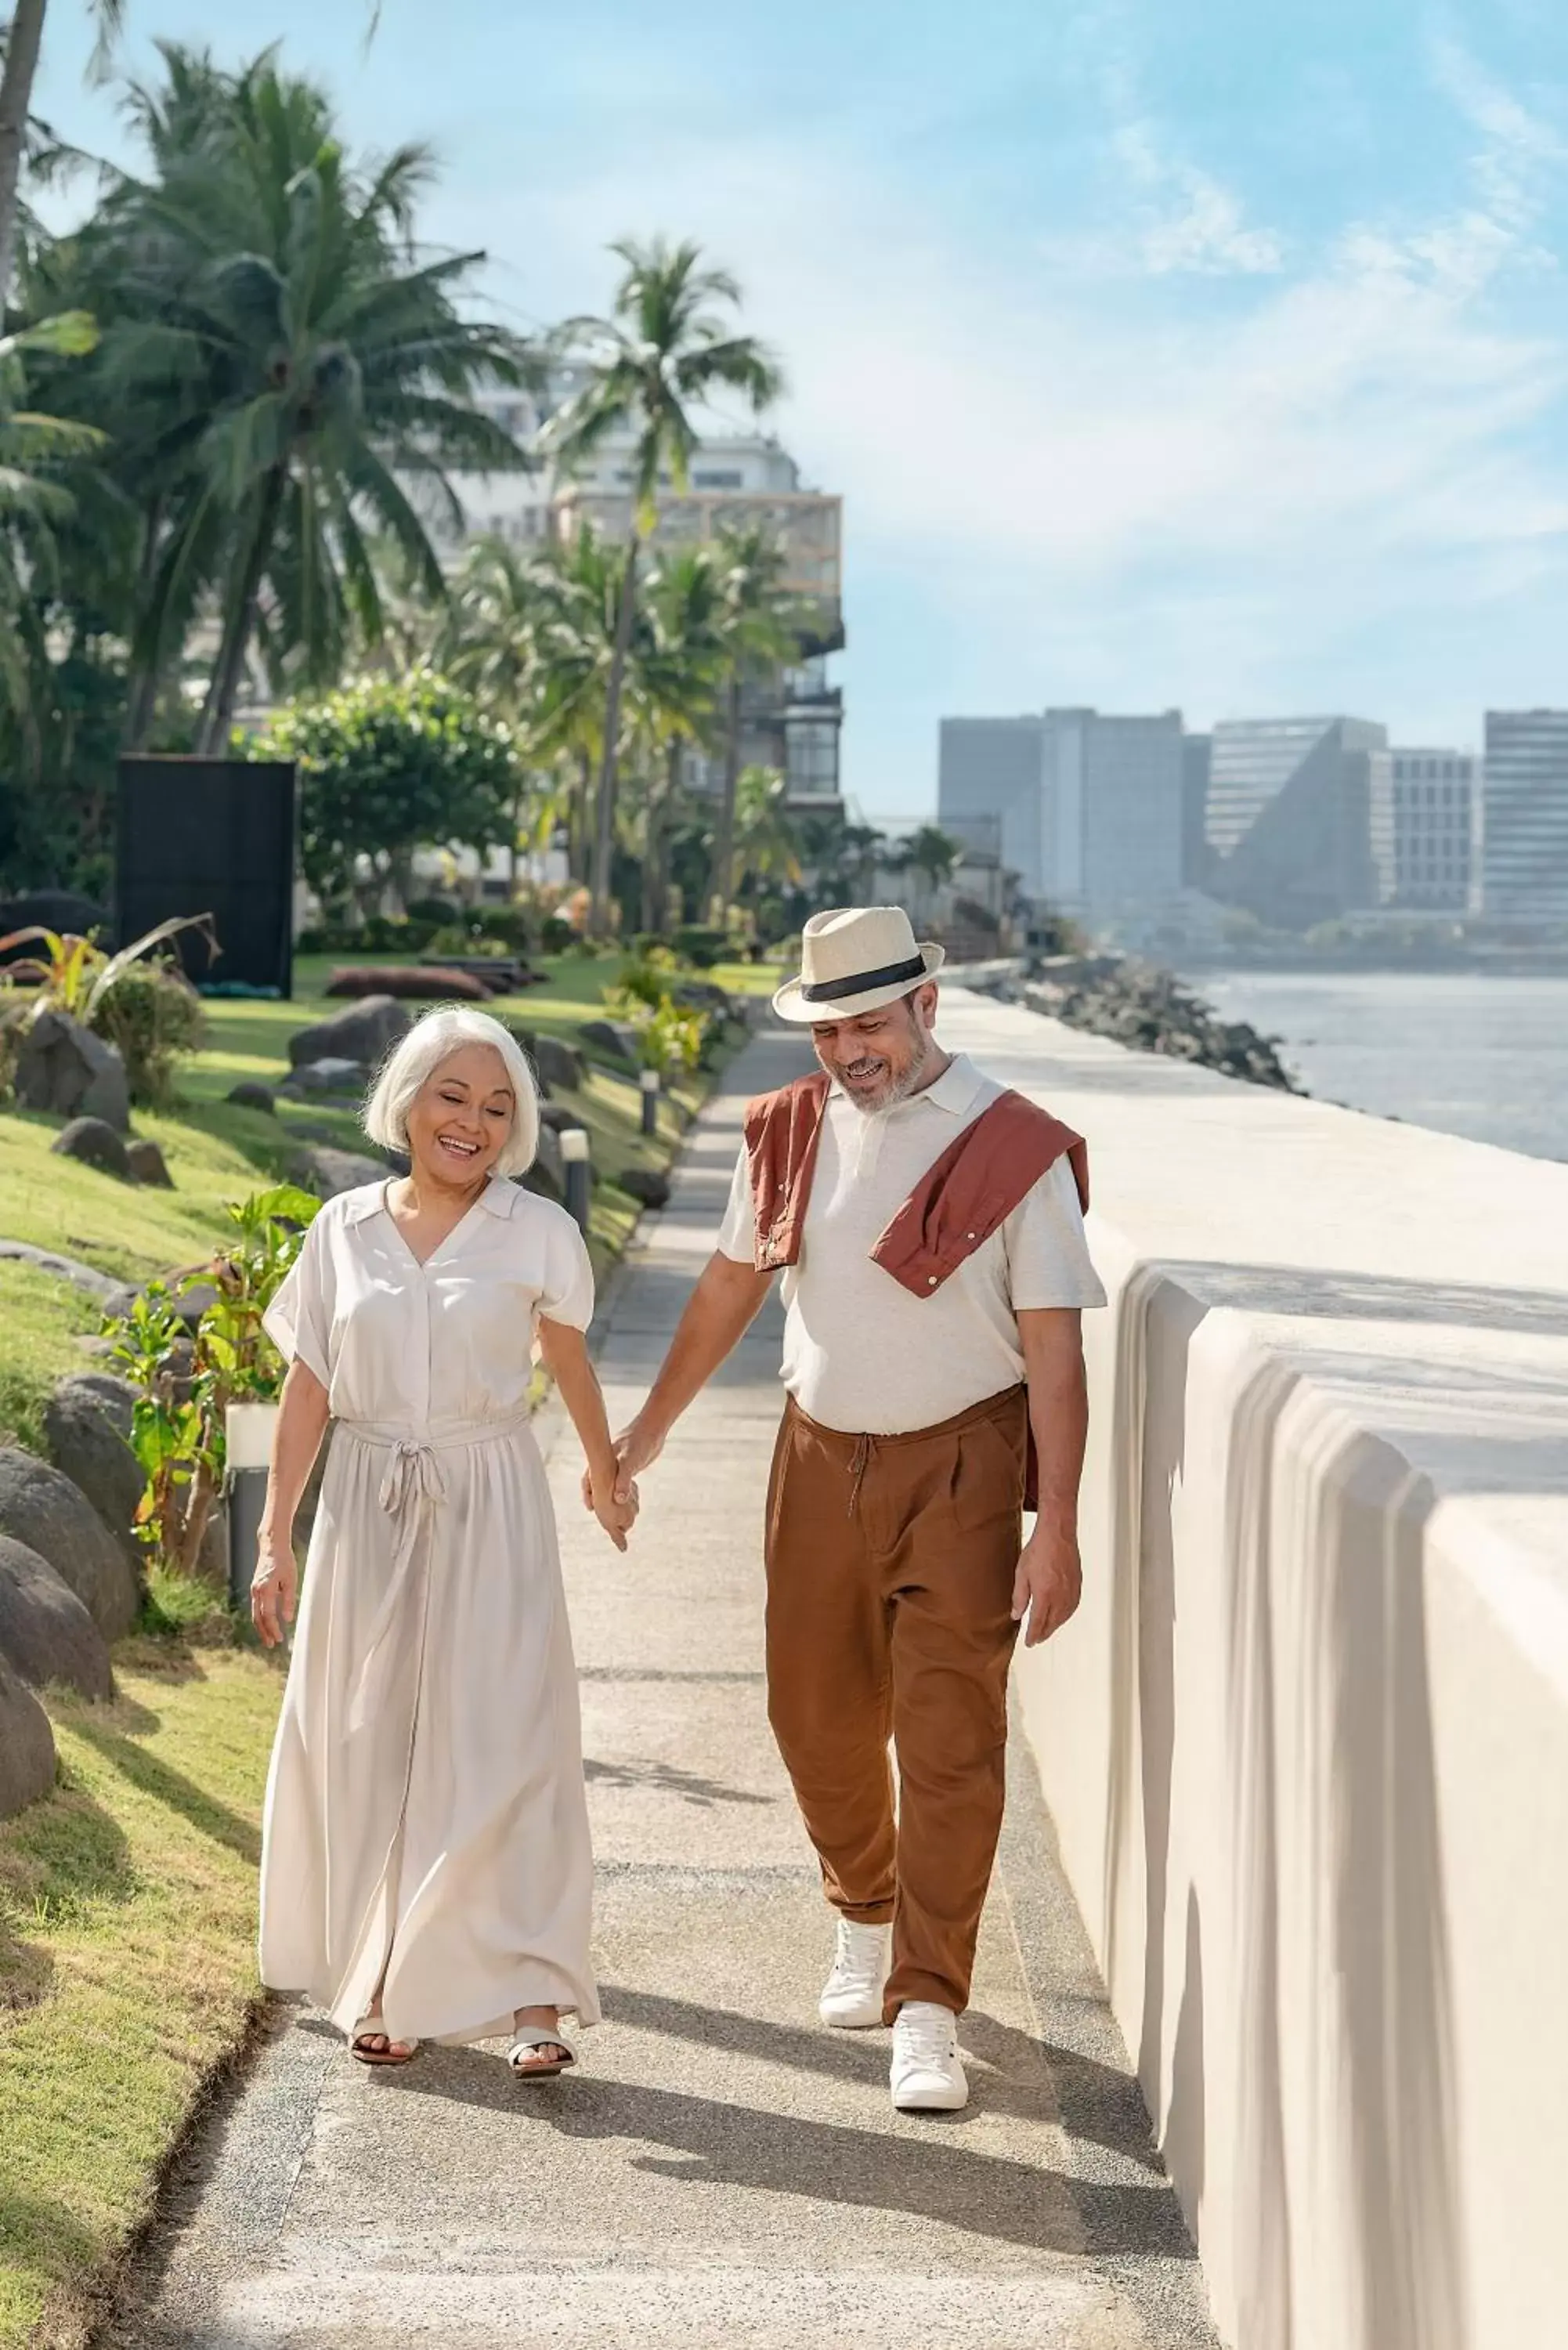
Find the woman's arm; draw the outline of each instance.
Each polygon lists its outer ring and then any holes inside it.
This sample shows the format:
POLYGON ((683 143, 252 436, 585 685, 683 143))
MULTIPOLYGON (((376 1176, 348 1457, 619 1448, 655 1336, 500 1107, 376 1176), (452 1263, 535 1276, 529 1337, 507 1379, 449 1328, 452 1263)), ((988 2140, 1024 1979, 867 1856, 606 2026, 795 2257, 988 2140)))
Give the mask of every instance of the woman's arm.
POLYGON ((623 1502, 616 1500, 618 1465, 600 1386, 587 1351, 585 1333, 572 1326, 541 1316, 537 1327, 542 1362, 564 1399, 584 1451, 590 1505, 618 1550, 627 1550, 626 1535, 636 1517, 635 1497, 623 1502))
POLYGON ((303 1361, 296 1359, 286 1375, 271 1450, 266 1496, 258 1537, 258 1561, 251 1589, 253 1622, 264 1644, 270 1648, 283 1640, 283 1627, 293 1620, 297 1592, 297 1571, 293 1552, 293 1522, 329 1419, 328 1390, 303 1361))

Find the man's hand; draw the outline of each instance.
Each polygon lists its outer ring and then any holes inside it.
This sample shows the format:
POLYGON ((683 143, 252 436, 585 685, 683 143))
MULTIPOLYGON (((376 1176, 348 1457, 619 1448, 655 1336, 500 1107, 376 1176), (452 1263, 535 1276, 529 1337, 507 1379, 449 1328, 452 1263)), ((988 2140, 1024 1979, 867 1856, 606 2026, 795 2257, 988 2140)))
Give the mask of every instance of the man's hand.
MULTIPOLYGON (((622 1505, 636 1496, 635 1480, 640 1471, 658 1459, 663 1447, 664 1434, 653 1431, 639 1416, 615 1441, 618 1469, 614 1497, 622 1505)), ((585 1470, 582 1486, 585 1505, 591 1511, 595 1508, 591 1480, 585 1470)))
POLYGON ((1082 1574, 1076 1534, 1074 1527, 1053 1524, 1042 1517, 1021 1555, 1013 1592, 1012 1611, 1014 1621, 1026 1622, 1024 1645, 1033 1648, 1061 1627, 1076 1610, 1081 1597, 1082 1574))

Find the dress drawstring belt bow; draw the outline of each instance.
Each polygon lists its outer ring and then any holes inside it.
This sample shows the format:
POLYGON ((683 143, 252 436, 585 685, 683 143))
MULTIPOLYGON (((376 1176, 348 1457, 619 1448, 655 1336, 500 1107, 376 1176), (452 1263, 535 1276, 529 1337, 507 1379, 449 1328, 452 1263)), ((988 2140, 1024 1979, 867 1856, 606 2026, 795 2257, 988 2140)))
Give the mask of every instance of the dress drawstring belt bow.
POLYGON ((361 1425, 343 1423, 343 1433, 390 1453, 377 1497, 396 1528, 388 1582, 352 1690, 347 1725, 350 1736, 364 1728, 377 1711, 396 1657, 411 1637, 411 1614, 423 1612, 416 1589, 429 1575, 431 1519, 448 1492, 439 1453, 513 1434, 524 1421, 473 1423, 440 1436, 384 1435, 361 1425))

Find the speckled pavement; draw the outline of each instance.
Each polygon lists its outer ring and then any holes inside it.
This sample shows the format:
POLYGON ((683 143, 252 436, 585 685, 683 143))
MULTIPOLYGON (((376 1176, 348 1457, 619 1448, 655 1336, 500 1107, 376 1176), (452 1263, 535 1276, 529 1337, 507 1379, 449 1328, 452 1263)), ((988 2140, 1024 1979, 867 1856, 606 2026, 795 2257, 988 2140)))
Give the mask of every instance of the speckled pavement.
MULTIPOLYGON (((832 1928, 766 1724, 761 1670, 761 1503, 778 1409, 776 1303, 686 1419, 644 1484, 644 1510, 630 1555, 618 1557, 580 1507, 571 1430, 545 1420, 583 1689, 586 1746, 599 1872, 596 1951, 607 2012, 575 2076, 525 2088, 509 2079, 498 2048, 427 2052, 401 2073, 358 2068, 318 2016, 283 2007, 245 2088, 205 2131, 175 2184, 172 2212, 102 2339, 136 2350, 479 2348, 606 2350, 1186 2350, 1213 2344, 1199 2271, 1064 1885, 1028 1756, 1015 1739, 1009 1816, 962 2038, 974 2093, 960 2116, 896 2117, 887 2094, 888 2034, 827 2033, 814 2012, 832 1928)), ((618 1424, 640 1394, 713 1239, 746 1097, 802 1066, 800 1044, 772 1030, 754 1038, 693 1130, 668 1212, 649 1221, 605 1303, 601 1371, 618 1424)))

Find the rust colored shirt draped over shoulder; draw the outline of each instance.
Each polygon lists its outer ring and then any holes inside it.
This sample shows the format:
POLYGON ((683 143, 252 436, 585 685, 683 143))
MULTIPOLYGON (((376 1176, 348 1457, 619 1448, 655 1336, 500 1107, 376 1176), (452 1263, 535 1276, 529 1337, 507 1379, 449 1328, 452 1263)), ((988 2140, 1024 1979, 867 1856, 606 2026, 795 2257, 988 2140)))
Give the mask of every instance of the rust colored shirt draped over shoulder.
MULTIPOLYGON (((872 1251, 873 1259, 915 1295, 930 1295, 1003 1222, 1060 1157, 1068 1157, 1083 1209, 1089 1200, 1086 1145, 1082 1137, 1016 1092, 1008 1089, 970 1124, 933 1163, 880 1235, 872 1251)), ((749 1105, 743 1129, 754 1209, 757 1270, 769 1271, 797 1264, 830 1088, 826 1074, 817 1072, 749 1105)))

